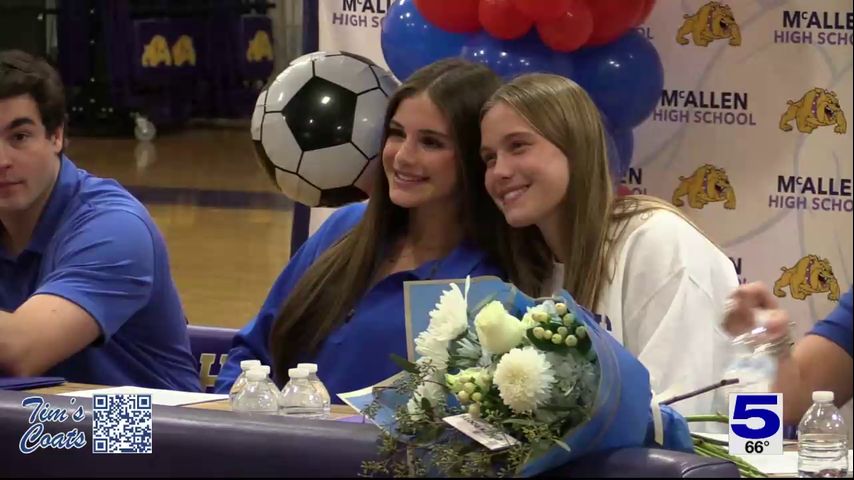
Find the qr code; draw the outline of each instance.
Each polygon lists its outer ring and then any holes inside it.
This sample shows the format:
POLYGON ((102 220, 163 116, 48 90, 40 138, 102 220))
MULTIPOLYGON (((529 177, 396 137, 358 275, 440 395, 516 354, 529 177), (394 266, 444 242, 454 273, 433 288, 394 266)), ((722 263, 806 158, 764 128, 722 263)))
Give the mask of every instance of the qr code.
POLYGON ((120 454, 130 453, 135 454, 152 454, 152 416, 151 395, 127 394, 99 394, 94 396, 93 411, 93 453, 120 454))

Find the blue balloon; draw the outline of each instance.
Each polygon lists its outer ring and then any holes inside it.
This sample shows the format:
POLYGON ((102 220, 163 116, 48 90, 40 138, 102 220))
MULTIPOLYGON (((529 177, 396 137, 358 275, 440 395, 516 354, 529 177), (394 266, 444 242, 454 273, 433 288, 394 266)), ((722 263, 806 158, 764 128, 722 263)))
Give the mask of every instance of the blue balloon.
POLYGON ((574 55, 577 81, 590 95, 604 114, 609 118, 615 131, 630 129, 640 124, 651 114, 658 103, 663 89, 663 67, 657 51, 653 45, 639 33, 633 30, 613 43, 599 47, 579 50, 574 55))
POLYGON ((633 154, 634 140, 632 129, 628 129, 618 130, 614 128, 613 123, 607 116, 601 115, 603 125, 606 138, 609 169, 612 179, 615 183, 619 183, 627 173, 630 166, 633 154))
POLYGON ((626 174, 631 164, 634 144, 633 131, 629 129, 610 132, 616 151, 615 163, 611 164, 613 175, 618 179, 622 179, 626 174))
POLYGON ((382 25, 381 46, 386 63, 397 78, 403 81, 420 68, 443 58, 458 56, 464 44, 470 39, 472 35, 449 33, 434 26, 419 13, 413 0, 399 0, 389 8, 382 25))
POLYGON ((574 75, 573 61, 570 55, 553 51, 542 42, 534 29, 529 34, 519 39, 507 41, 498 39, 485 32, 474 35, 462 49, 462 57, 468 60, 486 65, 504 79, 508 80, 521 74, 538 72, 558 74, 570 78, 574 75))

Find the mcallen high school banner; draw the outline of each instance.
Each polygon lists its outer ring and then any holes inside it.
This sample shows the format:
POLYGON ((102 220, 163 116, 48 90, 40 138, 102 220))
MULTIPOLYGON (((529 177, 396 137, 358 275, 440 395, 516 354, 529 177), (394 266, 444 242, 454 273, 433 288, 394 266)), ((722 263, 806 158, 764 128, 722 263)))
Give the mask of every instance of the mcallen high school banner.
POLYGON ((852 132, 848 122, 852 111, 852 52, 854 20, 851 0, 748 1, 734 0, 727 2, 659 2, 644 28, 661 55, 665 73, 665 87, 657 110, 635 132, 636 146, 633 167, 626 180, 631 188, 664 198, 683 208, 732 258, 742 281, 765 281, 804 332, 813 320, 824 317, 835 305, 839 294, 847 291, 852 281, 852 132))
MULTIPOLYGON (((852 257, 852 130, 847 121, 852 117, 852 51, 854 23, 851 0, 732 0, 727 2, 681 1, 659 1, 643 30, 659 51, 665 70, 665 86, 658 109, 635 132, 635 157, 625 183, 634 191, 658 196, 673 202, 700 225, 729 254, 742 281, 762 281, 769 285, 804 333, 814 319, 823 318, 836 304, 837 296, 848 289, 854 273, 852 257)), ((345 50, 364 55, 385 66, 380 46, 381 21, 393 0, 320 0, 319 30, 320 50, 345 50)), ((327 213, 317 208, 312 217, 312 232, 327 213)))
POLYGON ((390 6, 395 0, 317 0, 319 4, 319 42, 320 50, 344 50, 364 56, 371 59, 383 68, 387 68, 382 53, 380 41, 381 23, 390 6))

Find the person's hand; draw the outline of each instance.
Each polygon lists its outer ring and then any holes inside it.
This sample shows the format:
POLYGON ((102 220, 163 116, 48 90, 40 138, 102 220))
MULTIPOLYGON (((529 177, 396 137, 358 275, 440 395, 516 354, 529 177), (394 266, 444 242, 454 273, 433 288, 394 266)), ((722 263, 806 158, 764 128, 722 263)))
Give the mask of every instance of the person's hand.
POLYGON ((773 340, 781 338, 789 333, 790 320, 787 312, 780 309, 776 300, 764 284, 759 282, 742 285, 731 295, 726 307, 726 313, 723 325, 728 334, 734 337, 751 331, 760 326, 764 326, 767 331, 768 339, 773 340), (763 315, 765 318, 760 321, 756 316, 763 315))

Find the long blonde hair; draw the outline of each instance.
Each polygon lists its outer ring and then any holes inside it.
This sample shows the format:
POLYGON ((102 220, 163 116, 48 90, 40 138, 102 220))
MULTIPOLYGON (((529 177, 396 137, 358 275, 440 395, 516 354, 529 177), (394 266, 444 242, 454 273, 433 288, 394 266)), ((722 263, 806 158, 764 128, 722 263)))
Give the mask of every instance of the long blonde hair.
MULTIPOLYGON (((528 74, 516 78, 499 89, 484 107, 482 115, 498 102, 507 104, 526 120, 536 132, 561 150, 569 162, 570 178, 565 197, 559 207, 564 212, 560 230, 562 252, 555 252, 564 262, 563 286, 580 304, 590 309, 595 308, 602 286, 610 277, 608 266, 614 253, 610 247, 624 233, 628 221, 635 215, 658 209, 672 212, 694 225, 676 207, 656 197, 637 195, 615 198, 608 163, 605 131, 598 109, 584 89, 570 79, 553 74, 528 74)), ((546 243, 540 231, 528 229, 523 242, 535 248, 539 248, 546 243)), ((539 269, 551 271, 550 266, 540 264, 539 269)), ((529 292, 536 295, 550 292, 529 292)))

